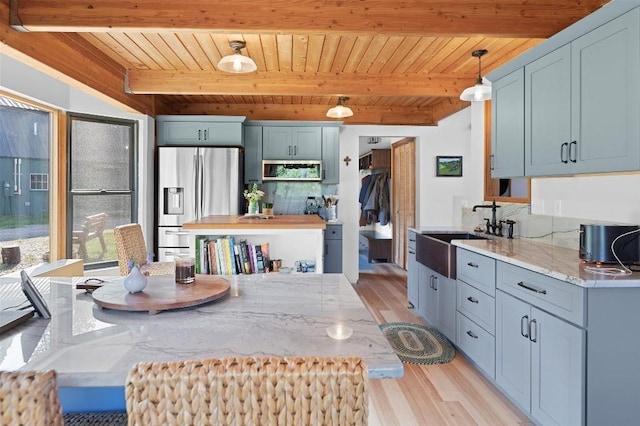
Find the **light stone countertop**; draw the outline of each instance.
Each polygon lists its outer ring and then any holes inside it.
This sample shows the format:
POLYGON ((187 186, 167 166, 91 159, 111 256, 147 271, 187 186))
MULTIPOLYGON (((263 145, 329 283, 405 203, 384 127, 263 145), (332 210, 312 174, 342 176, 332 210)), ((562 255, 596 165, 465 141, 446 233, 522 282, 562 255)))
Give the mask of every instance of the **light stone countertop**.
MULTIPOLYGON (((561 247, 523 239, 509 239, 502 237, 488 236, 480 232, 475 232, 459 226, 419 226, 408 229, 419 234, 430 233, 473 233, 488 238, 487 240, 452 240, 453 245, 508 263, 582 287, 595 288, 640 287, 640 272, 635 272, 629 275, 604 275, 588 271, 584 267, 596 265, 587 265, 580 260, 578 250, 561 247)), ((609 265, 603 266, 621 269, 619 265, 609 265)))
MULTIPOLYGON (((452 240, 453 245, 505 262, 582 287, 594 288, 599 287, 640 287, 640 272, 635 272, 630 275, 619 275, 613 276, 600 274, 588 271, 584 267, 593 265, 586 265, 580 260, 578 251, 566 248, 520 239, 513 239, 499 238, 488 240, 452 240)), ((605 265, 609 267, 622 268, 618 265, 605 265)))
MULTIPOLYGON (((143 312, 101 310, 84 291, 75 289, 75 285, 86 278, 34 278, 35 284, 43 295, 52 314, 52 320, 34 318, 0 336, 0 370, 56 370, 60 387, 123 386, 129 369, 138 361, 164 361, 235 356, 361 356, 367 364, 371 379, 395 378, 403 376, 403 366, 378 327, 376 322, 343 274, 270 274, 225 276, 231 284, 230 294, 218 300, 197 307, 163 312, 153 315, 143 312), (353 335, 346 340, 335 340, 329 337, 327 328, 336 324, 343 324, 353 328, 353 335)), ((0 310, 26 301, 17 282, 0 279, 0 310)), ((106 280, 122 280, 122 277, 105 277, 106 280)))

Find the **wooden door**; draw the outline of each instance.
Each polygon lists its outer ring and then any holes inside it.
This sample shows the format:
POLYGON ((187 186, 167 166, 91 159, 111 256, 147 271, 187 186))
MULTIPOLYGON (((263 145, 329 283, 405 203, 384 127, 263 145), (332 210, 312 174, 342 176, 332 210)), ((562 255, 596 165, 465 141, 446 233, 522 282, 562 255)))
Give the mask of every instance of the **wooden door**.
POLYGON ((392 145, 392 201, 391 211, 393 212, 391 219, 393 224, 393 259, 392 261, 404 269, 407 269, 407 245, 408 241, 407 232, 407 228, 415 226, 415 138, 406 138, 397 142, 392 145))

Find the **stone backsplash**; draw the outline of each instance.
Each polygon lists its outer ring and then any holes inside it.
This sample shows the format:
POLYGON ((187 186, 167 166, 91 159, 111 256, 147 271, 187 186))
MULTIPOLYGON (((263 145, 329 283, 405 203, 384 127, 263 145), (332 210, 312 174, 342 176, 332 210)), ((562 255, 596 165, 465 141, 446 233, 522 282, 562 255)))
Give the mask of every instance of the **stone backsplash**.
MULTIPOLYGON (((496 212, 497 220, 515 220, 514 237, 528 239, 557 246, 578 250, 579 244, 579 232, 580 224, 622 224, 618 223, 575 218, 560 217, 530 214, 530 205, 507 203, 496 203, 500 206, 496 212)), ((491 209, 478 209, 474 213, 471 208, 463 207, 462 212, 462 225, 469 228, 484 227, 484 218, 491 218, 491 209)), ((506 224, 502 232, 506 235, 506 224)))
MULTIPOLYGON (((274 204, 274 214, 303 214, 307 204, 308 197, 314 197, 318 206, 322 206, 322 195, 336 195, 338 190, 338 185, 325 185, 318 182, 294 182, 283 181, 279 182, 267 182, 257 186, 264 191, 265 195, 262 200, 264 202, 270 202, 274 204)), ((319 212, 324 216, 324 210, 322 207, 319 212)))

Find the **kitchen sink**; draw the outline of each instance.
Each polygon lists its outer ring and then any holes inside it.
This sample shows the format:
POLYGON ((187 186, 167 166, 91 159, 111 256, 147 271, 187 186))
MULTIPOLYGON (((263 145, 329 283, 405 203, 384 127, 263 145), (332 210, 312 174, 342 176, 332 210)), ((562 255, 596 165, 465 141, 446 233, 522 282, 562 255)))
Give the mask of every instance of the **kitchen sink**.
POLYGON ((482 240, 488 238, 472 233, 459 233, 427 233, 417 235, 416 246, 416 260, 422 264, 430 268, 436 272, 446 277, 456 279, 456 247, 451 244, 451 240, 482 240))

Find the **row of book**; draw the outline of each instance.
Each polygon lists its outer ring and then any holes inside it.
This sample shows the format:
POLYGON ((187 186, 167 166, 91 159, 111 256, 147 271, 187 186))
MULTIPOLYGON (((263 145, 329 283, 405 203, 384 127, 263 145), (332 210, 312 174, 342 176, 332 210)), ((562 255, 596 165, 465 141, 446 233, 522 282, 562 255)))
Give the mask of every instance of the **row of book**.
POLYGON ((201 237, 196 239, 196 257, 195 262, 196 273, 201 274, 226 275, 249 274, 261 273, 265 272, 265 259, 269 260, 269 243, 255 244, 248 243, 246 240, 237 240, 232 236, 225 236, 217 238, 201 237))

